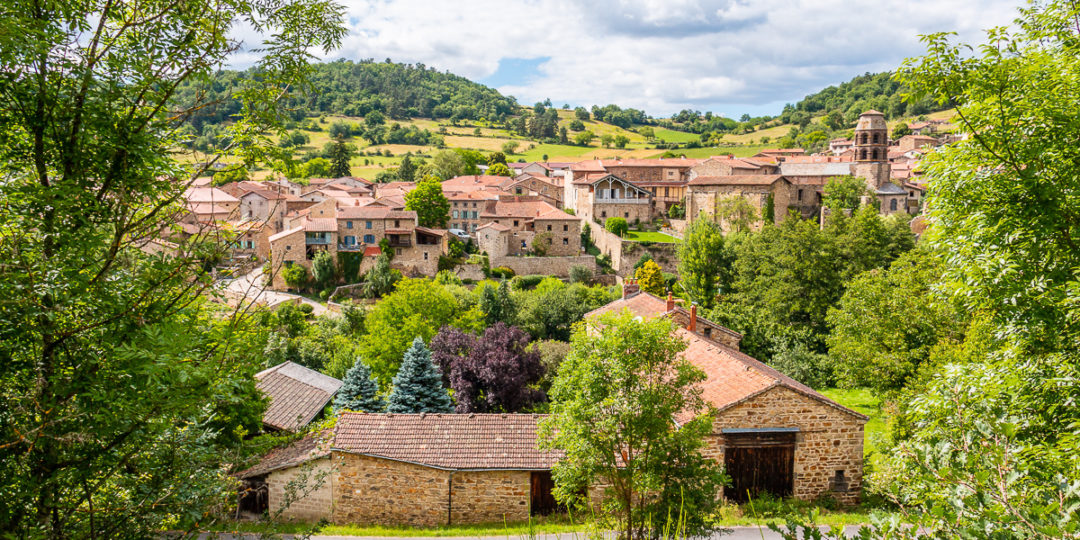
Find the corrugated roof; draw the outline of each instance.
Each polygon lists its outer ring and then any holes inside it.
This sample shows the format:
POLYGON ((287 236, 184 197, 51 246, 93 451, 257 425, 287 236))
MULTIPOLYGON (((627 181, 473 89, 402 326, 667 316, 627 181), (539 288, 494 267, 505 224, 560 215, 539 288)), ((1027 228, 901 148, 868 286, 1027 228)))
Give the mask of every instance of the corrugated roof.
POLYGON ((310 423, 329 402, 341 385, 341 381, 292 362, 286 362, 256 374, 257 388, 269 397, 270 403, 263 417, 263 423, 274 428, 289 431, 297 431, 310 423))
POLYGON ((562 454, 554 451, 542 451, 537 448, 537 422, 545 415, 517 414, 374 414, 345 412, 338 418, 333 449, 447 469, 459 470, 478 469, 528 470, 549 470, 562 454))

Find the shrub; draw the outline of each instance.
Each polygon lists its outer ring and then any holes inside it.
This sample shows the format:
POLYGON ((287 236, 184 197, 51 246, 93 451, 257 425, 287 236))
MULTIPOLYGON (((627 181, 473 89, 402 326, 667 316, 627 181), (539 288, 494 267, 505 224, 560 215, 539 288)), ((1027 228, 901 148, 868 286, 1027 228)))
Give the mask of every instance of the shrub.
POLYGON ((613 270, 612 265, 612 260, 610 256, 606 254, 601 254, 596 257, 596 263, 601 269, 603 273, 609 273, 613 270))
POLYGON ((449 271, 456 267, 457 265, 461 263, 461 259, 443 255, 440 255, 438 260, 437 267, 438 271, 441 272, 449 271))
POLYGON ((297 309, 306 316, 309 316, 313 314, 314 308, 312 305, 305 303, 301 303, 297 309))
POLYGON ((605 223, 605 229, 610 232, 622 237, 628 232, 629 228, 626 219, 619 217, 608 217, 605 223))
POLYGON ((570 208, 564 208, 564 212, 570 215, 576 215, 576 213, 574 209, 570 208))
POLYGON ((581 265, 575 265, 570 268, 569 276, 571 283, 587 283, 591 282, 593 275, 592 270, 585 266, 581 265))
POLYGON ((324 302, 328 299, 331 292, 329 289, 325 289, 321 291, 320 290, 319 296, 324 302))
POLYGON ((836 378, 832 363, 827 355, 813 352, 804 343, 787 343, 779 346, 770 363, 774 368, 811 387, 817 389, 835 386, 836 378))
POLYGON ((675 204, 670 207, 668 211, 668 216, 673 219, 681 219, 685 217, 685 209, 681 205, 675 204))
POLYGON ((308 273, 306 268, 298 264, 294 264, 285 268, 281 271, 282 277, 290 288, 302 289, 307 284, 308 278, 308 273))
POLYGON ((490 276, 497 278, 510 279, 514 277, 515 273, 511 268, 503 266, 501 267, 497 267, 490 270, 490 276))
POLYGON ((515 277, 511 280, 510 285, 514 290, 523 290, 535 288, 546 276, 542 275, 524 275, 515 277))

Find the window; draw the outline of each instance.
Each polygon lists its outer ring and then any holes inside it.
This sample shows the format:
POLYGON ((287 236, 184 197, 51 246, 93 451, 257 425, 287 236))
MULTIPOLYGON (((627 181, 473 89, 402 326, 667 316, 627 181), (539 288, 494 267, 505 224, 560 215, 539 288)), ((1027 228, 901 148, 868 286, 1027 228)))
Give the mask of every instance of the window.
POLYGON ((568 231, 568 226, 569 225, 565 224, 563 226, 563 231, 566 232, 568 231))
POLYGON ((457 210, 453 210, 452 213, 452 217, 453 219, 457 219, 459 217, 459 213, 457 210))
POLYGON ((797 196, 797 200, 802 202, 804 194, 804 190, 802 189, 798 189, 797 196))
POLYGON ((401 255, 402 253, 402 249, 400 248, 396 248, 395 251, 396 255, 401 255))
POLYGON ((518 195, 522 194, 522 188, 518 187, 516 188, 515 189, 515 194, 519 194, 518 195))
POLYGON ((471 227, 471 229, 474 233, 477 229, 477 224, 473 223, 471 227))
POLYGON ((400 227, 400 220, 394 220, 394 227, 396 228, 400 227))
POLYGON ((428 252, 424 252, 423 255, 424 260, 428 260, 429 258, 429 254, 428 252))
POLYGON ((624 218, 628 218, 627 219, 631 216, 629 216, 629 212, 624 212, 624 218))
POLYGON ((897 198, 892 198, 890 204, 890 210, 895 212, 896 210, 897 212, 897 198))
POLYGON ((606 210, 601 212, 601 217, 604 218, 608 217, 607 216, 606 210))
POLYGON ((476 211, 472 211, 471 216, 472 219, 477 219, 478 217, 478 212, 476 211))
POLYGON ((525 240, 521 240, 521 248, 524 249, 526 248, 526 242, 525 240))
POLYGON ((563 238, 562 241, 563 245, 566 246, 568 245, 568 238, 563 238))
POLYGON ((670 195, 670 189, 669 187, 665 187, 664 190, 664 196, 667 197, 670 195))
POLYGON ((548 224, 547 227, 547 231, 552 231, 552 225, 548 224))
POLYGON ((371 229, 372 227, 372 221, 366 221, 365 224, 365 228, 367 229, 371 229))
POLYGON ((368 234, 364 235, 363 239, 364 243, 371 244, 375 243, 375 239, 374 235, 368 234))
POLYGON ((520 226, 519 225, 519 221, 518 220, 514 220, 513 222, 513 226, 516 227, 520 226))
POLYGON ((353 227, 353 222, 351 221, 347 221, 346 224, 346 228, 348 229, 352 229, 353 227))
POLYGON ((355 245, 356 243, 356 237, 352 235, 349 235, 344 237, 344 244, 347 246, 355 245))
POLYGON ((549 237, 548 240, 549 245, 551 245, 553 242, 553 238, 549 237))

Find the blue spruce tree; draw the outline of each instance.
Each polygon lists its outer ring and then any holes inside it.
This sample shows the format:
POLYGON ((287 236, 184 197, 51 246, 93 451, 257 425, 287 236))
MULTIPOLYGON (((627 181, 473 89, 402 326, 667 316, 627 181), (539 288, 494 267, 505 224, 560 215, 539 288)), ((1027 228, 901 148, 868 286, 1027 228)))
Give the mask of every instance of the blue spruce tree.
POLYGON ((334 402, 334 412, 345 410, 371 412, 382 412, 385 407, 383 398, 377 395, 378 387, 372 379, 370 370, 358 357, 354 366, 347 371, 341 387, 338 392, 334 402))
POLYGON ((448 394, 442 383, 442 376, 431 359, 431 354, 421 338, 417 337, 404 355, 400 369, 393 379, 393 390, 389 397, 386 412, 395 413, 449 413, 453 411, 452 404, 448 394))

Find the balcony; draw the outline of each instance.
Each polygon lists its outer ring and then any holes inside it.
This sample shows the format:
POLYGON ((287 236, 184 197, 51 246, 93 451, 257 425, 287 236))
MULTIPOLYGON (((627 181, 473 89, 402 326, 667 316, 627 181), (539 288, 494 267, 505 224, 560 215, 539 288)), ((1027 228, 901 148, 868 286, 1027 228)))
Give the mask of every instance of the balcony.
POLYGON ((305 234, 305 241, 306 245, 331 245, 331 233, 327 232, 309 232, 305 234))
POLYGON ((649 198, 598 198, 594 200, 594 204, 649 204, 649 198))

